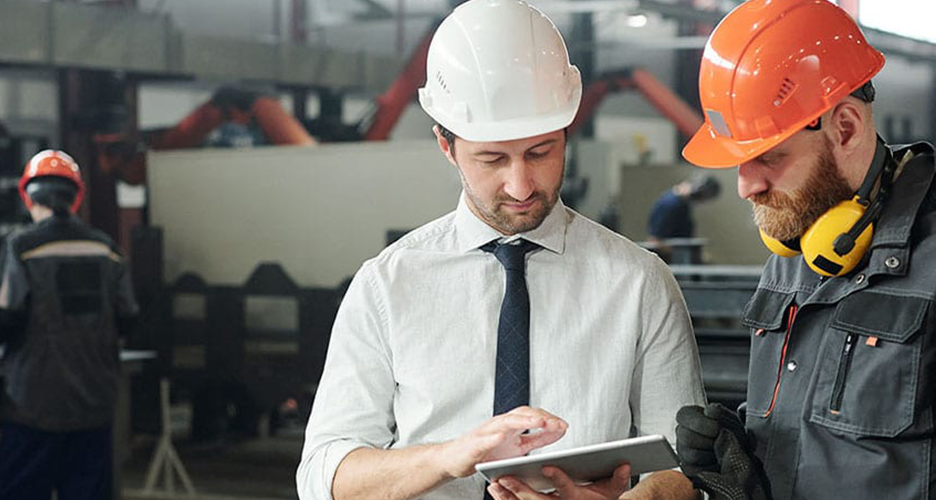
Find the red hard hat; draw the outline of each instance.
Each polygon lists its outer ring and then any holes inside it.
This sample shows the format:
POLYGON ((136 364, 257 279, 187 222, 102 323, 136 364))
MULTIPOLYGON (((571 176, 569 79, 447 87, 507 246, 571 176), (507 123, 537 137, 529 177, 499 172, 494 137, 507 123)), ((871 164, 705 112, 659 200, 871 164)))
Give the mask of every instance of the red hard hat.
POLYGON ((706 121, 683 150, 683 156, 698 167, 723 168, 736 166, 760 155, 802 129, 872 78, 884 66, 884 56, 868 44, 856 23, 847 13, 827 0, 748 0, 730 12, 713 31, 704 50, 699 79, 700 99, 706 121))
POLYGON ((44 150, 33 156, 26 166, 19 182, 19 193, 28 210, 32 208, 32 201, 26 192, 26 186, 33 179, 47 176, 64 178, 76 184, 77 188, 75 199, 71 207, 71 212, 76 213, 81 204, 85 188, 79 167, 73 158, 64 152, 56 150, 44 150))

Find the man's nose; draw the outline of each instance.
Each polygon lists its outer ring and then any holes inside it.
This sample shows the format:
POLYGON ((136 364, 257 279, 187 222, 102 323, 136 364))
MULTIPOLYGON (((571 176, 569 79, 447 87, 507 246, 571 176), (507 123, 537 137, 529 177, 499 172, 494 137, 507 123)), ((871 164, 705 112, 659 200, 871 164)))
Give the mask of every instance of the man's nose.
POLYGON ((521 160, 516 160, 510 166, 504 188, 506 194, 519 201, 527 200, 531 196, 535 190, 535 184, 532 178, 532 171, 525 161, 521 160))
POLYGON ((747 199, 751 196, 757 194, 767 191, 768 187, 768 183, 764 175, 760 166, 754 160, 740 164, 738 168, 738 195, 743 199, 747 199))

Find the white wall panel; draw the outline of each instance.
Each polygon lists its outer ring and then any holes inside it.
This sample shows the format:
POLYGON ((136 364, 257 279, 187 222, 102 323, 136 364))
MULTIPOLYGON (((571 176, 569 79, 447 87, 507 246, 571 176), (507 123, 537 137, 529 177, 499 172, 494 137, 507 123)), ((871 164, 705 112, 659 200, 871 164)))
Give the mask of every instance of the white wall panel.
POLYGON ((461 185, 455 170, 446 162, 433 141, 311 146, 307 147, 269 147, 244 150, 205 150, 150 153, 149 160, 149 189, 152 223, 164 229, 165 278, 170 282, 184 272, 196 272, 212 284, 242 284, 261 261, 278 261, 301 286, 334 286, 355 272, 363 261, 375 255, 383 248, 387 229, 412 229, 455 209, 461 185))

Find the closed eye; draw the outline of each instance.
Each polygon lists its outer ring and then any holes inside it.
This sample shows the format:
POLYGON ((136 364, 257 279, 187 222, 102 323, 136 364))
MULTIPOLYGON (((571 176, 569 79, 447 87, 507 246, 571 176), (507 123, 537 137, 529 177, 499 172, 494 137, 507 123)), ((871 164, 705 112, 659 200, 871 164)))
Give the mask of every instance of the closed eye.
POLYGON ((505 155, 483 155, 477 159, 483 164, 491 166, 495 166, 499 164, 503 163, 506 157, 505 155))
POLYGON ((531 151, 527 153, 527 157, 531 159, 539 159, 544 158, 548 156, 550 152, 549 150, 545 151, 531 151))
POLYGON ((779 151, 770 151, 755 158, 754 161, 759 163, 769 168, 775 167, 779 165, 783 161, 787 154, 779 151))

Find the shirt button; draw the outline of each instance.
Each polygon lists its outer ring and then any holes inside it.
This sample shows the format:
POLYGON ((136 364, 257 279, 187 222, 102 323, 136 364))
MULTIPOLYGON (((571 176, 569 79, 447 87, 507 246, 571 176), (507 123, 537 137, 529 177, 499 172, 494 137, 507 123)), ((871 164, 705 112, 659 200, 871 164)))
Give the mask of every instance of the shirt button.
POLYGON ((890 257, 885 260, 885 266, 891 269, 895 269, 899 267, 900 265, 900 261, 897 257, 893 256, 890 257))
POLYGON ((795 371, 797 368, 797 363, 794 361, 790 361, 787 365, 787 370, 791 372, 795 371))
POLYGON ((860 284, 859 285, 865 282, 866 278, 867 277, 863 274, 860 274, 856 276, 855 280, 856 284, 860 284))

